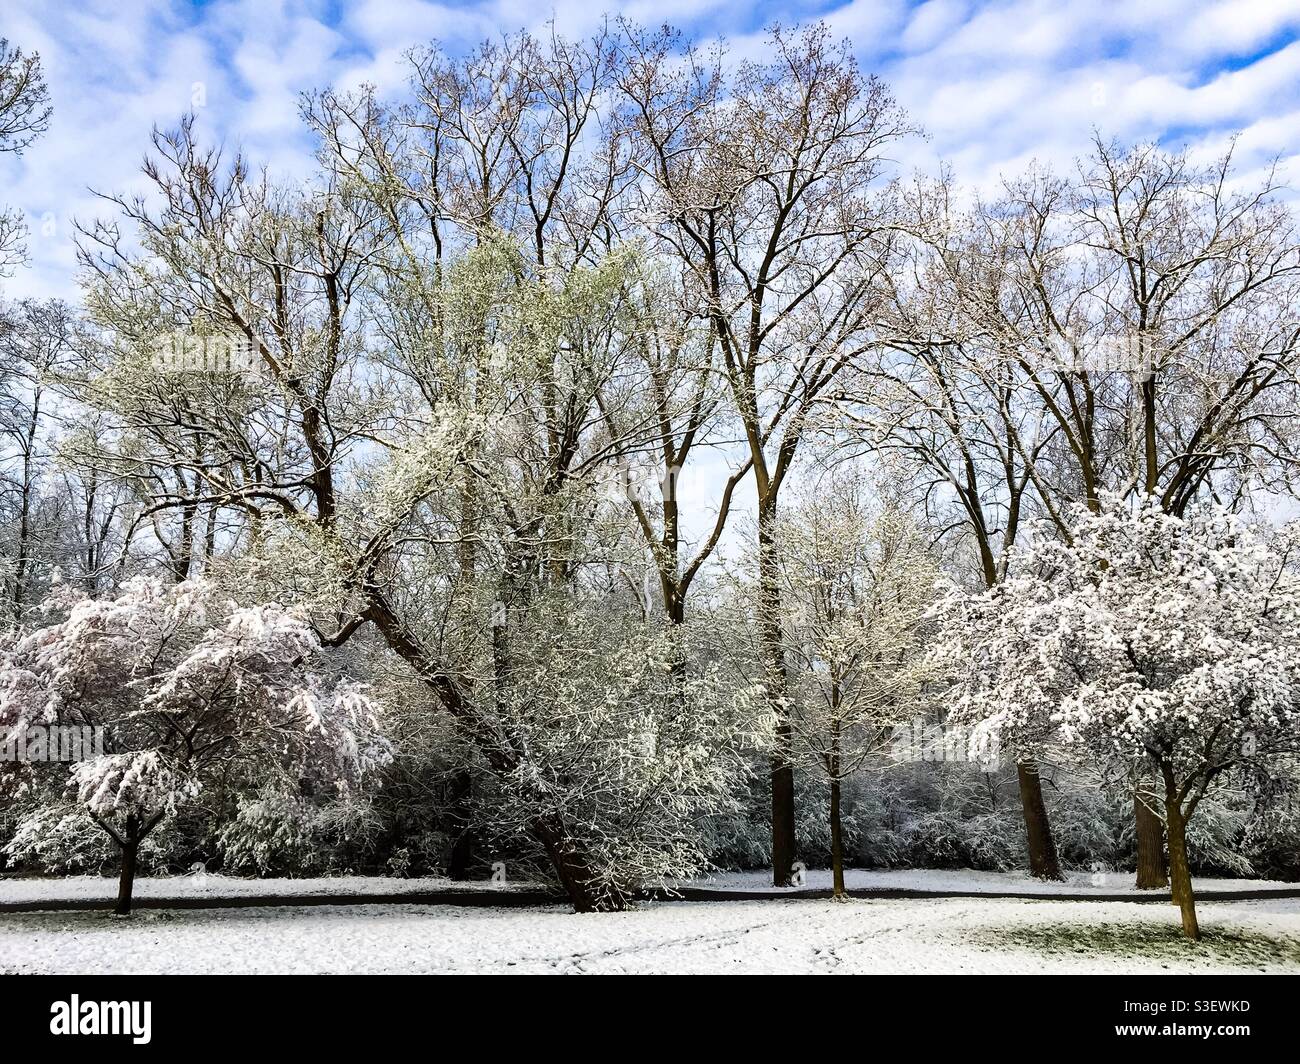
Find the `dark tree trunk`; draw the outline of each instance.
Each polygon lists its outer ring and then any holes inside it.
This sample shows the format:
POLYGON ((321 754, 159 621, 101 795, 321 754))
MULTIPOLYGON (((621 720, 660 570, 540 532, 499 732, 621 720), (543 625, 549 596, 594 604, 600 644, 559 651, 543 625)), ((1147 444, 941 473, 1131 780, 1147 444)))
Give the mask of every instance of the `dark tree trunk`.
POLYGON ((770 759, 772 799, 771 822, 773 882, 775 886, 790 886, 796 857, 794 779, 793 768, 786 754, 792 742, 792 729, 789 719, 780 719, 776 731, 776 750, 770 759))
POLYGON ((131 914, 133 897, 133 886, 137 867, 138 851, 140 842, 134 833, 127 837, 127 843, 121 847, 121 860, 118 895, 114 913, 119 916, 127 916, 131 914))
POLYGON ((468 769, 461 769, 456 775, 452 783, 453 820, 455 836, 448 863, 448 877, 454 881, 468 880, 473 857, 473 840, 471 826, 473 789, 472 776, 468 769))
POLYGON ((764 663, 766 695, 776 715, 775 744, 770 761, 771 795, 771 843, 773 882, 778 887, 790 885, 797 853, 793 763, 793 731, 786 702, 786 679, 784 645, 780 615, 781 601, 778 565, 774 538, 775 506, 760 501, 759 528, 759 636, 764 663))
POLYGON ((563 826, 549 820, 540 820, 533 825, 533 834, 543 847, 576 913, 619 911, 625 908, 630 899, 620 891, 597 893, 592 882, 592 876, 587 862, 563 826))
POLYGON ((1027 845, 1031 874, 1037 879, 1057 881, 1063 880, 1051 827, 1042 794, 1042 789, 1037 764, 1031 761, 1024 761, 1017 764, 1018 780, 1026 832, 1027 845))
POLYGON ((1169 884, 1164 856, 1164 830, 1160 817, 1149 804, 1149 800, 1142 795, 1142 788, 1140 783, 1135 798, 1136 886, 1140 889, 1161 889, 1169 884))
POLYGON ((846 894, 844 875, 842 823, 841 814, 841 784, 838 776, 832 776, 830 787, 831 852, 833 879, 833 898, 843 898, 846 894))

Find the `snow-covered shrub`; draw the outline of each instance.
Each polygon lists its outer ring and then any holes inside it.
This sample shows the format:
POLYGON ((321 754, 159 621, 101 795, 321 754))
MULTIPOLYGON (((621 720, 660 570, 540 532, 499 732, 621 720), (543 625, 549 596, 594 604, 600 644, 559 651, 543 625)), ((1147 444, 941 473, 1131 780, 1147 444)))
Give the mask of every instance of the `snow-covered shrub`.
POLYGON ((640 886, 695 874, 710 863, 703 819, 735 807, 750 774, 744 751, 765 743, 766 718, 752 703, 748 691, 725 681, 717 667, 682 660, 680 633, 614 614, 586 610, 562 600, 547 608, 547 626, 537 628, 531 642, 520 642, 500 711, 500 738, 517 760, 517 766, 500 776, 500 792, 488 816, 492 828, 504 837, 522 839, 538 825, 563 825, 563 835, 580 845, 589 887, 598 898, 620 906, 640 886))
POLYGON ((6 736, 23 734, 34 724, 100 728, 103 748, 70 766, 53 762, 6 762, 0 770, 0 793, 29 807, 9 852, 41 855, 46 862, 78 822, 87 833, 99 827, 121 851, 122 877, 119 911, 129 911, 131 885, 142 845, 160 825, 200 800, 206 788, 271 790, 284 795, 349 796, 391 758, 389 743, 379 732, 378 708, 363 688, 348 681, 331 681, 311 668, 320 658, 320 641, 299 614, 271 605, 240 608, 201 582, 172 583, 137 577, 108 599, 87 599, 66 590, 52 597, 45 610, 61 619, 21 635, 0 659, 0 728, 6 736), (47 841, 36 838, 42 826, 53 829, 47 841))

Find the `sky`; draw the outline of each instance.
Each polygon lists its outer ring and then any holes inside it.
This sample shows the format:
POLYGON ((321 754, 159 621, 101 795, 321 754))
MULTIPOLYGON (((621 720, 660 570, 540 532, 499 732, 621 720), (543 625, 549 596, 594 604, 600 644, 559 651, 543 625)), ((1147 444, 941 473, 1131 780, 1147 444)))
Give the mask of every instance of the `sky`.
POLYGON ((5 296, 76 296, 73 218, 86 221, 107 211, 90 190, 125 192, 142 187, 138 173, 153 125, 168 127, 192 109, 208 134, 287 177, 309 171, 311 146, 297 118, 298 93, 314 88, 374 83, 383 94, 400 94, 405 76, 402 54, 411 46, 437 38, 452 50, 553 19, 565 35, 585 34, 607 13, 646 23, 670 22, 703 42, 723 37, 736 55, 758 54, 772 18, 788 23, 820 18, 853 43, 864 68, 881 76, 927 137, 900 148, 899 167, 931 171, 946 163, 963 182, 985 189, 1036 160, 1064 168, 1085 148, 1094 130, 1125 141, 1152 139, 1209 156, 1219 153, 1237 133, 1237 161, 1245 177, 1281 156, 1287 180, 1300 184, 1300 0, 1070 2, 1066 0, 781 1, 703 3, 698 0, 558 0, 552 6, 515 0, 473 3, 376 0, 0 0, 0 36, 42 57, 55 109, 51 130, 20 159, 0 159, 0 203, 24 210, 30 229, 30 266, 5 283, 5 296))

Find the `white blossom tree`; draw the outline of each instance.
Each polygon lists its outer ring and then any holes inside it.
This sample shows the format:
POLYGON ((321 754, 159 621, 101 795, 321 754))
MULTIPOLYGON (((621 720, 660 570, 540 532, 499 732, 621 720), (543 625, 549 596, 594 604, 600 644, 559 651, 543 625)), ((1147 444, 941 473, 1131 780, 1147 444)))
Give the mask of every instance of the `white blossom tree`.
POLYGON ((213 778, 245 780, 295 793, 303 789, 330 788, 343 795, 390 759, 390 747, 379 731, 378 708, 362 686, 347 680, 334 682, 313 667, 321 645, 314 632, 296 613, 273 605, 239 608, 199 581, 176 585, 143 576, 129 581, 116 596, 94 599, 54 594, 45 606, 64 618, 19 636, 0 660, 0 732, 10 739, 27 734, 34 725, 102 729, 90 756, 69 766, 49 761, 6 761, 0 787, 9 799, 43 785, 49 796, 19 828, 10 848, 22 850, 51 822, 51 807, 63 816, 78 815, 102 829, 121 851, 118 915, 129 915, 140 844, 168 817, 197 796, 213 778))
POLYGON ((956 676, 957 713, 977 723, 973 744, 999 739, 1014 746, 1054 739, 1134 782, 1152 778, 1160 783, 1146 799, 1164 812, 1173 897, 1180 907, 1184 934, 1200 937, 1186 845, 1188 822, 1212 788, 1230 778, 1244 785, 1264 783, 1300 751, 1300 667, 1293 650, 1300 636, 1300 581, 1289 563, 1296 529, 1286 529, 1275 546, 1265 531, 1216 504, 1196 504, 1176 518, 1148 495, 1131 504, 1106 495, 1098 511, 1078 514, 1067 543, 1044 535, 1033 538, 1017 561, 1015 575, 979 596, 953 593, 940 608, 949 635, 937 654, 956 676))
POLYGON ((750 752, 770 747, 773 720, 757 689, 735 684, 718 664, 693 658, 682 667, 690 626, 656 619, 649 622, 602 602, 576 605, 561 595, 549 595, 518 622, 528 639, 517 644, 497 705, 503 757, 513 767, 500 778, 501 793, 489 816, 500 835, 526 837, 538 821, 566 823, 566 839, 539 838, 560 877, 578 872, 597 909, 623 909, 639 889, 699 874, 709 866, 707 823, 710 817, 736 812, 751 778, 750 752), (572 854, 552 854, 551 846, 570 846, 572 854))

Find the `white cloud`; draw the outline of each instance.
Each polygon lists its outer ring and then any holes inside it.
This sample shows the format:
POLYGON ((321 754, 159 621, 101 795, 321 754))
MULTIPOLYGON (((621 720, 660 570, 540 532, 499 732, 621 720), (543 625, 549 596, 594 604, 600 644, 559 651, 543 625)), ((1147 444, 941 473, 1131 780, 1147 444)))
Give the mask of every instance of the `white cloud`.
MULTIPOLYGON (((631 0, 625 2, 499 0, 463 5, 422 0, 365 0, 340 6, 320 0, 223 0, 194 9, 181 0, 93 0, 87 3, 5 0, 4 34, 43 55, 56 108, 53 128, 22 160, 0 160, 1 201, 23 208, 33 225, 32 268, 6 283, 6 295, 75 293, 70 218, 92 216, 99 208, 85 188, 135 188, 151 125, 173 125, 202 86, 201 126, 213 137, 242 145, 253 160, 290 175, 310 166, 310 144, 296 117, 299 92, 331 83, 375 83, 383 93, 397 92, 406 78, 401 57, 406 48, 436 37, 456 48, 553 17, 562 33, 589 34, 609 10, 645 24, 674 21, 708 38, 723 34, 738 54, 757 55, 762 45, 761 21, 746 2, 704 5, 697 0, 631 0)), ((767 8, 787 23, 816 11, 857 44, 865 68, 880 73, 931 138, 898 149, 903 164, 935 167, 941 158, 952 164, 961 179, 986 187, 1034 158, 1063 167, 1085 148, 1094 128, 1123 140, 1162 137, 1204 153, 1223 148, 1231 131, 1241 130, 1237 156, 1245 169, 1258 169, 1275 156, 1291 157, 1300 131, 1300 44, 1287 41, 1300 28, 1300 0, 1254 3, 1172 0, 1090 5, 1061 0, 925 0, 854 0, 828 8, 816 0, 767 8)))

